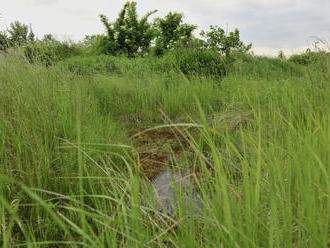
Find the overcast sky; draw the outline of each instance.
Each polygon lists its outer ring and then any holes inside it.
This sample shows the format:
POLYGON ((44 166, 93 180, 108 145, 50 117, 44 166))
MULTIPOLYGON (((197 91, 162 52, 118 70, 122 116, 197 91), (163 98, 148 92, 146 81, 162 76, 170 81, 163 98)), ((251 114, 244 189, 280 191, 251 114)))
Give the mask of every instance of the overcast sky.
MULTIPOLYGON (((164 1, 146 0, 137 0, 138 13, 142 15, 150 10, 159 9, 153 17, 164 16, 170 11, 184 12, 186 22, 198 25, 199 30, 205 29, 210 25, 218 25, 226 28, 230 31, 237 27, 241 32, 241 39, 246 42, 252 42, 256 54, 265 54, 276 55, 280 49, 284 50, 287 54, 301 50, 312 44, 314 35, 330 42, 330 0, 168 0, 164 1)), ((78 40, 83 38, 86 34, 97 34, 105 31, 99 19, 98 15, 102 13, 108 16, 110 20, 115 20, 126 0, 1 0, 0 11, 0 30, 6 29, 10 22, 17 20, 27 24, 31 24, 35 33, 40 37, 44 34, 49 33, 56 34, 57 38, 78 40)))

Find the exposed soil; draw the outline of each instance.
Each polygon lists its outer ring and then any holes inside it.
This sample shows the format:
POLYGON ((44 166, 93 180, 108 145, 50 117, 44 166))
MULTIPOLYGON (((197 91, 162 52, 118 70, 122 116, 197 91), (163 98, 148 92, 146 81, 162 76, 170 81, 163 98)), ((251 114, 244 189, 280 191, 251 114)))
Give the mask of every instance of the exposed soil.
MULTIPOLYGON (((192 162, 194 153, 190 143, 191 143, 187 132, 195 137, 198 135, 197 129, 189 128, 175 128, 165 127, 167 128, 162 128, 146 130, 131 130, 128 134, 134 142, 139 155, 140 163, 140 170, 149 180, 153 180, 158 175, 171 165, 175 164, 176 166, 184 164, 181 162, 185 159, 192 162), (175 163, 171 160, 171 159, 175 159, 175 163)), ((211 126, 216 129, 226 129, 234 131, 241 125, 245 125, 254 117, 251 111, 244 112, 240 111, 233 111, 225 114, 211 116, 208 121, 211 126)), ((200 178, 204 173, 202 170, 201 166, 196 166, 189 164, 190 172, 200 178)), ((208 151, 203 151, 204 160, 207 162, 207 168, 209 174, 214 175, 214 167, 207 157, 208 151)), ((226 152, 224 151, 222 156, 226 157, 226 152)))
POLYGON ((157 175, 166 169, 171 163, 171 155, 177 159, 189 156, 190 152, 189 142, 189 138, 186 136, 184 131, 180 132, 176 130, 172 129, 154 129, 156 130, 144 131, 140 132, 134 131, 130 133, 130 137, 136 142, 136 146, 139 154, 141 169, 142 173, 150 180, 154 179, 157 175))

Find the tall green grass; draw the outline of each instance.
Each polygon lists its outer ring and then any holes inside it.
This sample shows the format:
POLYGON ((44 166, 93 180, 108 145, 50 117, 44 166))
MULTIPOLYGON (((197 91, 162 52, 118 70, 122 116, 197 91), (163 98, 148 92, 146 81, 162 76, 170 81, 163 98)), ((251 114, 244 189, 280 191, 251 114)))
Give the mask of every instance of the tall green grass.
POLYGON ((141 66, 139 75, 134 67, 125 73, 77 74, 60 67, 45 68, 41 66, 29 64, 17 54, 0 55, 0 229, 0 244, 4 247, 329 247, 329 224, 330 98, 329 61, 304 67, 264 58, 250 58, 255 62, 253 66, 247 61, 237 62, 229 75, 221 80, 205 76, 193 76, 188 79, 178 70, 162 73, 141 66), (181 206, 176 218, 168 217, 164 223, 157 216, 154 209, 142 207, 144 177, 139 173, 142 161, 137 156, 137 143, 128 137, 132 130, 156 127, 160 128, 171 128, 176 132, 186 132, 190 155, 184 160, 176 160, 173 150, 175 166, 188 166, 200 172, 198 177, 194 177, 208 209, 201 216, 187 217, 181 206), (196 129, 186 129, 184 123, 197 123, 196 129))

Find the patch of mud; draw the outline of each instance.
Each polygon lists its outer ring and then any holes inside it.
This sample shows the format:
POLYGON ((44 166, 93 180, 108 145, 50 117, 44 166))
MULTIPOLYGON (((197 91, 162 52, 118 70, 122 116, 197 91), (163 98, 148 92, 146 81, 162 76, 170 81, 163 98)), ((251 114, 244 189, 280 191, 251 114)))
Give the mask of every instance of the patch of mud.
POLYGON ((178 160, 191 156, 191 150, 189 145, 188 138, 183 132, 179 132, 174 130, 162 129, 158 129, 154 130, 146 131, 138 133, 133 131, 130 135, 136 144, 135 146, 139 154, 140 164, 141 168, 140 169, 143 174, 150 180, 152 180, 158 175, 169 167, 171 157, 174 157, 178 160))

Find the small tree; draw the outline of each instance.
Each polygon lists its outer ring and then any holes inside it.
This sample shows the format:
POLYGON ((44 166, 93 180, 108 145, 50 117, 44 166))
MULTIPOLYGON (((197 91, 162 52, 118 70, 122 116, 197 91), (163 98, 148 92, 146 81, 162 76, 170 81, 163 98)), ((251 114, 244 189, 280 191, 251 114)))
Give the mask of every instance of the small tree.
POLYGON ((27 41, 29 42, 33 42, 37 39, 35 39, 35 35, 32 30, 32 25, 30 25, 29 28, 29 33, 27 37, 27 41))
POLYGON ((14 21, 16 22, 11 23, 9 28, 8 31, 10 39, 11 45, 15 46, 20 46, 29 42, 33 42, 34 40, 34 34, 32 30, 31 25, 30 27, 27 25, 23 24, 18 21, 14 21))
POLYGON ((55 37, 54 38, 53 34, 47 33, 49 34, 44 34, 43 38, 41 40, 42 43, 46 43, 50 44, 48 43, 53 43, 57 41, 55 37))
POLYGON ((231 53, 232 51, 247 52, 251 49, 252 45, 251 43, 247 45, 244 44, 240 39, 240 33, 238 29, 236 29, 228 34, 224 31, 224 29, 218 26, 212 26, 211 24, 209 31, 203 31, 200 33, 202 37, 206 39, 205 42, 205 46, 209 49, 213 49, 219 52, 220 52, 228 57, 231 53))
POLYGON ((154 25, 157 31, 157 36, 155 46, 155 50, 157 55, 161 55, 167 50, 171 50, 179 44, 186 44, 190 41, 192 37, 192 33, 197 27, 196 25, 192 25, 183 23, 183 14, 174 12, 175 13, 169 12, 165 18, 157 18, 154 23, 154 25))
POLYGON ((127 54, 130 58, 138 54, 145 54, 148 50, 150 46, 151 42, 155 38, 155 33, 152 27, 148 21, 148 19, 156 10, 149 12, 139 20, 136 9, 137 2, 127 2, 121 10, 117 19, 114 23, 109 22, 108 18, 104 15, 100 15, 101 20, 104 25, 106 29, 107 35, 107 42, 103 41, 99 44, 105 44, 109 48, 108 53, 114 55, 118 53, 127 54))
POLYGON ((286 58, 284 53, 283 50, 280 50, 278 54, 278 58, 281 60, 285 60, 286 58))
POLYGON ((13 46, 21 46, 27 43, 35 41, 35 36, 32 30, 31 26, 26 25, 19 22, 20 21, 16 21, 12 23, 11 23, 9 29, 8 27, 7 31, 0 32, 0 50, 5 50, 13 46))

